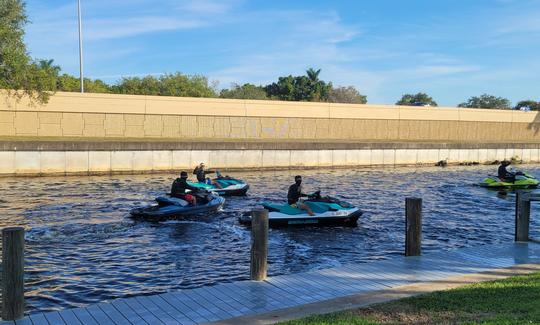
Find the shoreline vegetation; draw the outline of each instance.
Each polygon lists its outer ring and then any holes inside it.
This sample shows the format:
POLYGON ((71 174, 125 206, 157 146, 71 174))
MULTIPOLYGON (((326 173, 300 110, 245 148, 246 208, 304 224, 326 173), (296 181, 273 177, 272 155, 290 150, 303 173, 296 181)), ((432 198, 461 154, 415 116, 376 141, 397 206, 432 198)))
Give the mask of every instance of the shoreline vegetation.
POLYGON ((540 272, 531 274, 515 276, 501 280, 478 283, 444 291, 439 291, 389 302, 346 311, 322 315, 311 316, 301 319, 278 323, 282 325, 346 325, 405 324, 525 324, 540 324, 540 272))
MULTIPOLYGON (((187 75, 179 72, 162 74, 157 77, 153 75, 147 75, 143 77, 125 76, 112 85, 99 79, 83 78, 85 92, 142 95, 244 99, 255 99, 362 104, 367 104, 367 96, 362 94, 355 86, 337 86, 320 78, 321 69, 308 68, 304 75, 291 75, 278 77, 278 80, 266 85, 255 85, 250 83, 238 84, 234 83, 227 89, 219 89, 217 81, 211 81, 204 75, 187 75)), ((57 91, 75 92, 82 91, 79 78, 65 73, 61 74, 61 67, 55 64, 53 59, 39 59, 31 57, 24 41, 25 27, 29 21, 26 11, 26 3, 22 0, 0 0, 0 54, 0 89, 8 90, 8 95, 19 98, 26 96, 33 102, 41 104, 47 103, 51 94, 57 91)), ((532 100, 522 100, 513 107, 508 99, 486 94, 471 97, 465 102, 461 103, 458 107, 500 109, 540 110, 540 102, 532 100)), ((437 102, 427 93, 419 92, 415 94, 404 94, 395 105, 418 106, 437 106, 437 102)))

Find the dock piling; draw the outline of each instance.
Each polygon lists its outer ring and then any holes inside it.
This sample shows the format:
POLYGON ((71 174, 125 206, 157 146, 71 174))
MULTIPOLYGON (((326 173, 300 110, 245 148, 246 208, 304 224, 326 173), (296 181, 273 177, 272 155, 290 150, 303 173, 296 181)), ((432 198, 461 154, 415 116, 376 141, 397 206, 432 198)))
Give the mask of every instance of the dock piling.
POLYGON ((268 217, 268 210, 264 209, 256 209, 252 211, 251 232, 251 252, 250 275, 250 280, 261 281, 266 280, 267 274, 267 266, 268 244, 268 230, 269 226, 268 217))
POLYGON ((2 320, 15 320, 24 317, 24 247, 25 243, 24 238, 24 227, 9 227, 2 229, 2 320))
POLYGON ((405 211, 406 217, 406 228, 405 251, 405 256, 421 256, 421 243, 422 221, 422 198, 406 198, 406 207, 405 211))
POLYGON ((529 233, 530 215, 531 205, 530 194, 522 191, 516 191, 516 199, 515 222, 515 242, 525 241, 529 241, 529 233))

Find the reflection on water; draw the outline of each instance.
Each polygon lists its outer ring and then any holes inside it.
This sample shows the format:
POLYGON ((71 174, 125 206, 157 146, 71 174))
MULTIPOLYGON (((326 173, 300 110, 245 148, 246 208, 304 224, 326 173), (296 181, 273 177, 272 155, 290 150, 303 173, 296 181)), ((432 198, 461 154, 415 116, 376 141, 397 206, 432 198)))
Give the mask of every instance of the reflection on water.
MULTIPOLYGON (((249 231, 238 224, 235 216, 265 200, 278 201, 285 198, 287 188, 295 174, 302 173, 307 190, 318 189, 362 207, 365 212, 357 228, 303 228, 271 230, 269 252, 269 274, 274 275, 335 266, 345 263, 382 259, 402 253, 404 240, 404 200, 408 195, 424 198, 424 251, 439 250, 490 243, 512 241, 514 228, 514 195, 488 191, 471 185, 496 167, 476 166, 475 167, 323 170, 231 173, 250 182, 252 186, 248 198, 228 198, 223 211, 216 215, 193 220, 168 222, 157 224, 131 221, 127 216, 130 209, 169 189, 174 175, 153 175, 85 177, 9 178, 0 179, 0 226, 23 225, 27 230, 27 291, 29 310, 51 310, 84 305, 113 298, 161 292, 181 288, 189 288, 221 282, 247 279, 249 275, 249 231)), ((533 233, 538 237, 539 224, 538 212, 533 208, 533 233)), ((527 166, 532 174, 540 175, 540 166, 527 166)))

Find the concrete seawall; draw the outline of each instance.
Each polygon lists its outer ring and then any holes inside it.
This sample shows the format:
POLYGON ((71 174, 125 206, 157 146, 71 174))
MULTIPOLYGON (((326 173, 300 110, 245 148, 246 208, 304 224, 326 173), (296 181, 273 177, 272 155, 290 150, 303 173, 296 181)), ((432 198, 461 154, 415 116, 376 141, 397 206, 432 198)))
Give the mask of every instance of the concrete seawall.
POLYGON ((474 162, 483 163, 518 157, 525 163, 540 163, 540 146, 536 144, 525 144, 514 146, 510 144, 494 144, 484 147, 479 145, 467 147, 461 144, 419 143, 380 143, 340 144, 322 143, 308 145, 304 144, 262 143, 142 143, 97 143, 81 142, 69 143, 49 142, 41 143, 39 148, 35 148, 36 143, 22 143, 12 142, 10 147, 4 142, 4 150, 0 151, 0 175, 6 176, 29 175, 86 175, 124 173, 144 173, 185 170, 190 170, 200 162, 206 162, 210 167, 226 170, 340 167, 426 165, 432 165, 441 160, 447 160, 449 164, 468 163, 474 162), (299 149, 300 146, 313 149, 299 149), (5 150, 10 148, 18 150, 5 150))
POLYGON ((359 105, 294 102, 97 94, 57 93, 43 106, 15 100, 0 91, 0 175, 96 174, 107 173, 152 172, 187 169, 202 161, 213 167, 222 169, 323 167, 433 164, 444 159, 450 163, 487 162, 518 157, 525 162, 540 162, 540 117, 537 112, 447 108, 408 107, 388 105, 359 105))

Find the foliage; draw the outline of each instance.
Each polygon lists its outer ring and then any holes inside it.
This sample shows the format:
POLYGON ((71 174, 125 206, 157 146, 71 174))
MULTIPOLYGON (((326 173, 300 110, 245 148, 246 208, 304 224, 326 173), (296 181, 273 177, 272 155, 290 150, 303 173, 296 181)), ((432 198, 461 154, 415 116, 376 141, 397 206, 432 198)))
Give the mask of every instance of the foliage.
POLYGON ((215 86, 210 84, 207 77, 199 75, 190 76, 177 72, 173 74, 166 74, 157 78, 153 76, 146 76, 142 78, 136 77, 128 77, 122 78, 118 84, 111 87, 112 93, 130 94, 170 96, 191 97, 216 97, 215 86))
POLYGON ((306 71, 306 75, 302 76, 294 76, 290 75, 285 77, 279 77, 278 81, 266 86, 265 89, 268 97, 272 99, 276 99, 290 101, 327 101, 333 85, 319 79, 320 70, 315 70, 311 68, 306 71))
POLYGON ((535 273, 530 275, 516 276, 501 280, 479 283, 445 291, 439 291, 364 308, 336 313, 309 317, 302 319, 286 322, 280 324, 295 325, 358 324, 515 324, 540 324, 540 273, 535 273))
POLYGON ((540 102, 538 102, 531 100, 525 100, 518 102, 514 108, 514 109, 518 110, 522 108, 523 107, 527 107, 531 109, 529 110, 535 111, 539 111, 540 109, 540 102))
MULTIPOLYGON (((57 78, 56 82, 58 91, 75 92, 80 91, 80 79, 76 77, 67 74, 63 74, 57 78)), ((93 80, 89 78, 84 78, 84 91, 90 93, 110 93, 111 91, 110 86, 101 80, 97 79, 93 80)))
POLYGON ((416 94, 404 94, 398 102, 396 102, 396 105, 413 106, 422 106, 426 105, 433 106, 438 106, 436 102, 434 101, 432 97, 431 97, 425 93, 420 92, 416 94))
POLYGON ((468 99, 468 101, 460 104, 459 103, 458 107, 469 108, 475 108, 498 109, 511 109, 511 104, 509 100, 505 98, 486 94, 479 96, 474 96, 468 99))
POLYGON ((367 96, 361 95, 359 91, 353 86, 349 86, 347 87, 339 87, 331 89, 329 94, 328 101, 334 103, 341 103, 362 104, 367 104, 367 96))
POLYGON ((267 99, 266 92, 262 86, 256 86, 249 83, 243 84, 245 85, 232 84, 231 89, 223 89, 220 94, 220 98, 239 99, 253 99, 262 100, 267 99))
POLYGON ((31 59, 27 52, 26 46, 24 42, 24 27, 27 22, 27 17, 25 13, 25 4, 20 0, 0 0, 0 89, 8 89, 8 94, 20 98, 25 95, 29 97, 31 102, 46 103, 50 95, 49 91, 54 90, 55 86, 55 79, 59 71, 52 66, 52 60, 48 61, 35 61, 31 59))

